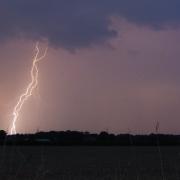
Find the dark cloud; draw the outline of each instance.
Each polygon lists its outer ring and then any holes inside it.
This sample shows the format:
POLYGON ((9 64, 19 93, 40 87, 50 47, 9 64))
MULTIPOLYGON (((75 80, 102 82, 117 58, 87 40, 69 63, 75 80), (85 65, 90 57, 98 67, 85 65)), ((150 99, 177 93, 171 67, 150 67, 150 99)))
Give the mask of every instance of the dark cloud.
POLYGON ((36 40, 47 39, 52 46, 71 49, 89 46, 98 43, 102 43, 109 38, 116 36, 117 32, 109 28, 111 24, 110 17, 113 16, 119 16, 124 18, 131 22, 142 25, 147 25, 159 28, 167 24, 179 25, 180 21, 180 0, 156 0, 152 1, 148 0, 105 0, 101 1, 95 0, 42 0, 0 0, 0 42, 9 39, 22 37, 36 40))

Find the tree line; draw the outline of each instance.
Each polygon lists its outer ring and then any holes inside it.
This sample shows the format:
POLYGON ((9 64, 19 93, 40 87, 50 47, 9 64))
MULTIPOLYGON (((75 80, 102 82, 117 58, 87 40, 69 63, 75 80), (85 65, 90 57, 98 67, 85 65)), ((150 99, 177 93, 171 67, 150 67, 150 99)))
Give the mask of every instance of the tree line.
POLYGON ((85 132, 75 131, 57 131, 43 132, 39 132, 32 134, 24 134, 8 135, 5 131, 1 130, 0 133, 0 144, 3 145, 3 144, 10 145, 56 145, 69 146, 82 145, 86 146, 90 145, 95 146, 146 146, 167 145, 180 145, 180 135, 160 134, 139 135, 125 134, 117 134, 117 135, 103 131, 104 132, 96 133, 85 132))

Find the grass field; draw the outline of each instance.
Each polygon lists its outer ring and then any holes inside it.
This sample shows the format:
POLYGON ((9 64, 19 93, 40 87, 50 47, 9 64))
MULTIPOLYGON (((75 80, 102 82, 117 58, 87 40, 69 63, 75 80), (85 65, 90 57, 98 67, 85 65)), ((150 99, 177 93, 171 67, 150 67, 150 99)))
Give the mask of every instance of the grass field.
POLYGON ((9 180, 48 180, 162 180, 180 180, 180 147, 161 147, 160 154, 157 147, 73 147, 39 147, 5 146, 0 148, 0 179, 4 180, 8 179, 9 180))

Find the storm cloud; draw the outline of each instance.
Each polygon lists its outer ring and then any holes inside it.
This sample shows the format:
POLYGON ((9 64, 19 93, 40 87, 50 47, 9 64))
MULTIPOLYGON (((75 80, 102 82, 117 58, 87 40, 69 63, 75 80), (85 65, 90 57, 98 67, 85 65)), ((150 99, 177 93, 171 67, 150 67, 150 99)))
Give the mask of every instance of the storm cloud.
POLYGON ((106 42, 109 39, 117 36, 116 30, 111 28, 111 17, 118 17, 126 19, 127 21, 141 25, 149 26, 157 29, 162 28, 168 25, 175 27, 179 26, 180 22, 180 0, 156 0, 152 1, 148 0, 105 0, 101 1, 95 0, 75 0, 77 1, 69 0, 12 0, 0 0, 0 41, 3 42, 13 38, 22 38, 34 40, 47 40, 51 46, 58 47, 62 47, 68 49, 75 49, 83 47, 87 47, 92 45, 106 42))

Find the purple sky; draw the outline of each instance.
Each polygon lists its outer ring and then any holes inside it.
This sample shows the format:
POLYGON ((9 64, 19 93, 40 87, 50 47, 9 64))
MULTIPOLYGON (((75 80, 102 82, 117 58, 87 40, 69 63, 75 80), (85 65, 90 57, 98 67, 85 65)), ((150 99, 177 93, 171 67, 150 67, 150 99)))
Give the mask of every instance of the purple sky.
POLYGON ((40 41, 43 49, 48 42, 49 46, 48 56, 40 64, 39 88, 35 90, 33 96, 25 103, 17 124, 17 132, 33 132, 37 130, 78 130, 96 132, 107 130, 117 133, 149 133, 154 132, 156 122, 160 121, 160 132, 167 133, 180 133, 180 127, 180 44, 180 14, 177 7, 180 7, 179 1, 158 0, 153 3, 145 0, 128 0, 110 1, 104 0, 104 4, 94 1, 63 1, 35 1, 27 2, 20 0, 0 0, 0 22, 2 29, 0 35, 0 128, 7 130, 12 120, 12 111, 18 97, 22 93, 30 79, 29 75, 35 42, 40 41))

